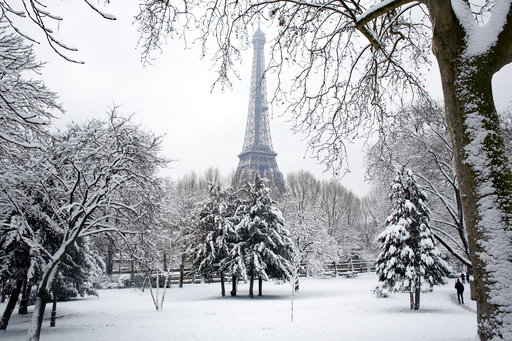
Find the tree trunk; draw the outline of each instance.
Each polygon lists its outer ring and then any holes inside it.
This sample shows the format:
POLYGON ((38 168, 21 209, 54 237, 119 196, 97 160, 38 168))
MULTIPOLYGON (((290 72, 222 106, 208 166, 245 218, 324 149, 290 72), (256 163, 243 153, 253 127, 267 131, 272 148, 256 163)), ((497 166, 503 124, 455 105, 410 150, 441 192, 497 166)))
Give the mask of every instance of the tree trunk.
POLYGON ((221 293, 222 297, 223 297, 227 296, 225 294, 225 281, 224 274, 221 270, 220 274, 221 286, 221 293))
POLYGON ((414 310, 418 310, 420 306, 420 299, 421 289, 419 285, 416 288, 415 293, 414 306, 414 310))
POLYGON ((294 289, 296 291, 300 290, 299 289, 299 278, 298 276, 295 278, 294 289))
POLYGON ((8 323, 13 311, 14 311, 18 298, 23 285, 23 280, 16 280, 16 285, 12 293, 11 294, 8 302, 2 317, 2 319, 0 322, 0 330, 6 330, 8 323))
POLYGON ((255 297, 254 296, 253 292, 254 286, 254 275, 251 274, 250 279, 249 296, 251 298, 255 297))
MULTIPOLYGON (((465 55, 466 42, 464 31, 457 21, 449 1, 441 0, 430 0, 428 4, 434 29, 433 34, 433 50, 439 64, 445 102, 446 117, 449 128, 454 151, 455 167, 459 184, 473 270, 477 308, 478 331, 481 341, 512 336, 510 279, 502 275, 512 273, 511 249, 512 209, 512 177, 497 114, 492 95, 492 76, 502 62, 495 57, 501 53, 493 47, 488 54, 471 57, 465 55)), ((512 20, 510 12, 507 19, 512 20)))
POLYGON ((30 297, 30 295, 32 287, 28 282, 29 281, 25 280, 21 294, 22 295, 19 304, 18 314, 22 315, 28 313, 28 305, 30 297))
POLYGON ((258 296, 262 296, 262 286, 263 280, 261 276, 260 276, 258 280, 259 289, 258 290, 258 296))
POLYGON ((236 296, 237 294, 237 280, 236 275, 233 274, 232 277, 232 285, 231 296, 236 296))
POLYGON ((37 292, 33 315, 32 316, 32 321, 28 332, 27 339, 29 341, 39 341, 46 303, 47 303, 48 295, 46 291, 46 286, 39 288, 37 292))
POLYGON ((0 281, 1 285, 1 292, 0 290, 1 294, 0 303, 5 303, 6 297, 6 291, 5 289, 6 285, 6 281, 0 281))
POLYGON ((107 276, 111 276, 112 275, 113 267, 113 258, 112 241, 109 239, 108 241, 106 258, 105 267, 105 271, 107 276))
POLYGON ((183 287, 184 277, 184 266, 185 256, 183 253, 181 260, 180 269, 180 273, 179 288, 181 288, 183 287))
POLYGON ((414 294, 412 288, 410 288, 410 310, 413 310, 414 308, 414 294))
POLYGON ((53 301, 51 314, 50 327, 55 327, 56 323, 57 305, 57 296, 55 291, 54 289, 53 296, 53 301))

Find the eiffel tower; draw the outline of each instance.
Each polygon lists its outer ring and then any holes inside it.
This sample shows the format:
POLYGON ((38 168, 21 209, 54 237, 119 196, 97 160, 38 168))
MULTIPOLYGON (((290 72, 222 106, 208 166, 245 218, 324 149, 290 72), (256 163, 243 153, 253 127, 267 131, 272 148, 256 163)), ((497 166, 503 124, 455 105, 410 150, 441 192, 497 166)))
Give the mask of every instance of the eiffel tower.
POLYGON ((252 70, 250 96, 249 106, 245 136, 242 152, 238 155, 239 159, 239 163, 235 174, 234 183, 239 183, 245 178, 254 176, 257 173, 268 180, 281 191, 284 190, 284 181, 282 173, 279 170, 276 160, 277 153, 273 150, 270 130, 266 92, 266 83, 264 75, 265 68, 264 63, 264 45, 266 41, 265 35, 259 28, 254 34, 252 42, 254 48, 252 70))

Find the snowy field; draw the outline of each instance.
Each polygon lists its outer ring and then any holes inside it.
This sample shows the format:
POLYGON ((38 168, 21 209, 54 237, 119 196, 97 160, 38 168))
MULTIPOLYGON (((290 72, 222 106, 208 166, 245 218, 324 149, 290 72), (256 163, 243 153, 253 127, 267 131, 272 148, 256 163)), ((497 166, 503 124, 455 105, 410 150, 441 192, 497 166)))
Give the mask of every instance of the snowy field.
MULTIPOLYGON (((263 297, 247 298, 248 284, 239 284, 239 297, 220 297, 220 284, 196 284, 167 290, 163 312, 156 312, 148 290, 144 293, 136 289, 99 290, 99 297, 89 297, 69 302, 58 303, 57 328, 48 328, 50 303, 47 308, 41 340, 77 341, 98 340, 254 340, 262 341, 273 340, 394 340, 477 340, 476 317, 476 303, 469 299, 469 288, 466 284, 465 305, 457 304, 453 280, 443 287, 436 287, 433 293, 422 294, 420 311, 409 311, 409 294, 394 294, 387 298, 377 298, 369 292, 378 284, 375 274, 362 274, 355 278, 321 279, 304 279, 294 299, 294 320, 291 322, 291 288, 289 284, 278 285, 264 282, 263 297)), ((24 340, 30 316, 21 316, 14 313, 6 333, 0 333, 0 340, 24 340)), ((0 305, 3 312, 4 305, 0 305)))

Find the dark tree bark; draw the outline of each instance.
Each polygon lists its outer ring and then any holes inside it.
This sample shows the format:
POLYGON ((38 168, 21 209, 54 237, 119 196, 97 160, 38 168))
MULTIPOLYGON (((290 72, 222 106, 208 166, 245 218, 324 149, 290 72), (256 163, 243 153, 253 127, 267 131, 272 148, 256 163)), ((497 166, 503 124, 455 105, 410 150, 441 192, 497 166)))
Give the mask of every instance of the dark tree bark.
POLYGON ((254 275, 251 275, 250 278, 249 295, 250 298, 253 298, 254 296, 253 290, 254 288, 254 275))
POLYGON ((51 316, 50 323, 50 327, 55 327, 56 325, 57 304, 57 296, 55 290, 54 290, 53 294, 53 298, 51 316))
POLYGON ((184 268, 185 256, 183 253, 181 260, 180 269, 180 273, 179 288, 181 288, 183 287, 184 277, 184 268))
POLYGON ((109 238, 108 243, 106 256, 105 269, 106 275, 110 276, 112 275, 113 267, 113 257, 112 242, 109 238))
POLYGON ((225 297, 226 296, 225 291, 225 280, 224 273, 222 272, 220 273, 221 287, 221 293, 222 297, 225 297))
POLYGON ((135 280, 135 273, 134 262, 132 258, 130 261, 130 286, 134 286, 135 280))
POLYGON ((5 288, 6 284, 6 281, 2 281, 0 282, 1 284, 1 292, 0 290, 1 294, 0 303, 5 303, 6 297, 6 295, 7 297, 5 288))
POLYGON ((4 313, 0 322, 0 330, 6 330, 9 321, 13 311, 14 311, 19 295, 23 285, 23 280, 17 280, 13 291, 10 296, 8 303, 5 309, 4 313))
POLYGON ((420 306, 420 298, 421 290, 419 286, 416 288, 415 295, 414 310, 418 310, 420 306))
POLYGON ((22 315, 28 313, 28 305, 32 286, 25 279, 21 295, 22 295, 19 304, 18 314, 22 315))
POLYGON ((232 285, 231 296, 236 296, 237 294, 237 279, 236 275, 232 275, 232 285))
POLYGON ((410 310, 413 310, 414 308, 414 294, 412 288, 411 289, 409 293, 410 293, 410 310))
POLYGON ((262 287, 263 281, 262 277, 259 277, 258 282, 259 287, 258 292, 258 296, 262 296, 262 287))

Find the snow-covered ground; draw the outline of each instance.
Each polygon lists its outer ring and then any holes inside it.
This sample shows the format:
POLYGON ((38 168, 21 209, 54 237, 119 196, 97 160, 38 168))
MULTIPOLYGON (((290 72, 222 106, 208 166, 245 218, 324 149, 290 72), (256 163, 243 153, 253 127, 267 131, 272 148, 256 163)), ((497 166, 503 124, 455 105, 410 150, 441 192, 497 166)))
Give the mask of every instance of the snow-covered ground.
MULTIPOLYGON (((465 305, 457 304, 453 280, 443 287, 436 287, 432 293, 422 294, 420 311, 409 311, 409 294, 393 294, 387 298, 377 298, 369 292, 378 284, 375 274, 362 274, 355 278, 321 279, 304 279, 294 299, 294 318, 291 322, 291 288, 289 284, 279 285, 264 281, 263 297, 247 298, 248 284, 239 284, 239 297, 220 297, 220 284, 190 284, 181 289, 173 287, 167 290, 163 312, 156 312, 148 290, 126 289, 100 290, 98 298, 90 297, 58 304, 57 328, 49 328, 49 304, 40 340, 84 341, 95 340, 274 340, 394 340, 477 340, 476 319, 476 303, 469 299, 469 288, 466 284, 465 305)), ((0 332, 0 340, 23 340, 30 320, 30 315, 21 316, 14 313, 6 333, 0 332)), ((1 312, 5 305, 0 305, 1 312)))

